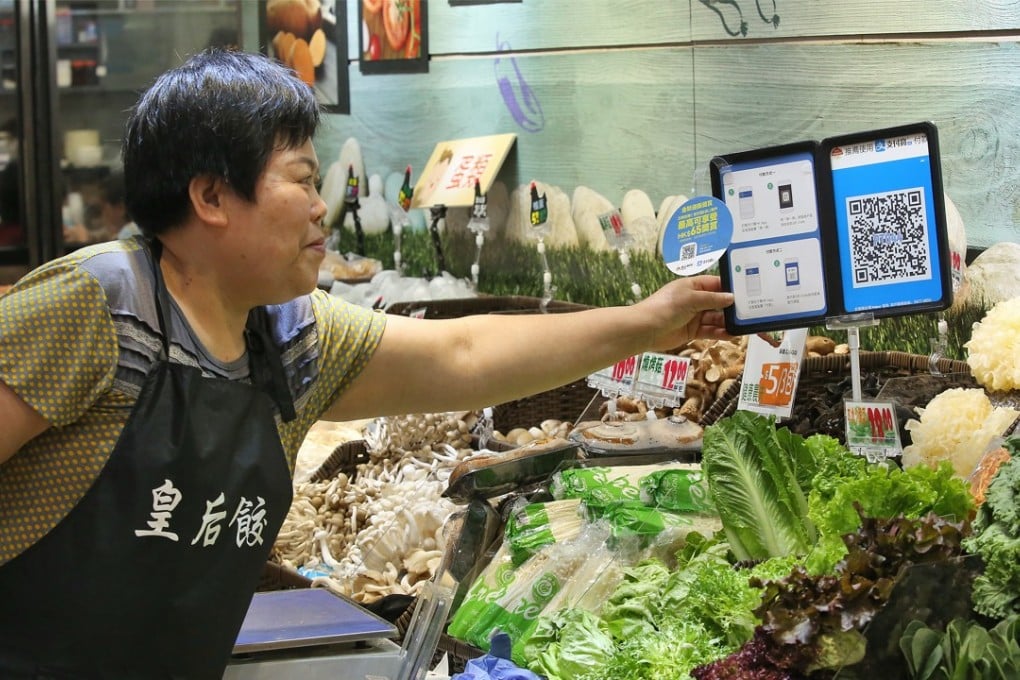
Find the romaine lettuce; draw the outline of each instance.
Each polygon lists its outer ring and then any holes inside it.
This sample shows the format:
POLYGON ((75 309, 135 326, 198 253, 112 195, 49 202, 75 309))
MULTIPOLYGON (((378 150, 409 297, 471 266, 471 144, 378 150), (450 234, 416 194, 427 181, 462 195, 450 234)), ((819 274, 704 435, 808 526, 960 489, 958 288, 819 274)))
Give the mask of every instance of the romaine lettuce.
POLYGON ((808 516, 807 484, 817 465, 802 438, 787 431, 777 435, 774 418, 739 411, 706 428, 703 439, 703 469, 708 479, 710 491, 732 550, 739 560, 756 560, 795 554, 806 554, 816 542, 816 531, 808 516))

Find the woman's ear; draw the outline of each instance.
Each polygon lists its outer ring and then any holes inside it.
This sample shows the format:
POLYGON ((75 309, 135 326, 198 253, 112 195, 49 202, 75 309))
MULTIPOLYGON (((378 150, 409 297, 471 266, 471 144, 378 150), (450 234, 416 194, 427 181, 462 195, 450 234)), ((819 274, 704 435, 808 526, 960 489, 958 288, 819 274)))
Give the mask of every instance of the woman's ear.
POLYGON ((197 218, 204 222, 214 226, 226 226, 229 221, 226 210, 227 204, 225 193, 228 189, 222 178, 206 175, 193 177, 189 184, 189 196, 192 207, 197 218))

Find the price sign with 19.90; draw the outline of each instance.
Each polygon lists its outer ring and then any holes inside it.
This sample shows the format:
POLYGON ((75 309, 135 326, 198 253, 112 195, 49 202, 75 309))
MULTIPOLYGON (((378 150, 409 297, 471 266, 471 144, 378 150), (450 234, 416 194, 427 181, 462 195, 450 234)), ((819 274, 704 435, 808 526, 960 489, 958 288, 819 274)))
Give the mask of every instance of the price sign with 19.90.
POLYGON ((793 362, 763 363, 759 383, 758 400, 759 404, 773 406, 789 406, 792 402, 798 375, 799 365, 793 362))

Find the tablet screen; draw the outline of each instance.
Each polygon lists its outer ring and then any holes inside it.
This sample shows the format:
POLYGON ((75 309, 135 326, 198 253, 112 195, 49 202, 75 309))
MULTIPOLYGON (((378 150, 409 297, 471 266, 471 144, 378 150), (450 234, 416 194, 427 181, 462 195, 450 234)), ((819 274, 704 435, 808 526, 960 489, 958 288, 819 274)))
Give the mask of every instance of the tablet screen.
POLYGON ((746 333, 761 328, 801 327, 824 317, 827 308, 820 236, 820 219, 815 180, 815 144, 807 143, 715 158, 713 162, 713 179, 717 196, 725 202, 734 219, 733 237, 727 254, 721 263, 724 286, 734 293, 735 303, 726 316, 732 331, 746 333))
POLYGON ((831 176, 834 219, 838 241, 843 305, 847 313, 876 312, 945 306, 950 300, 943 274, 948 269, 940 263, 948 256, 939 236, 945 233, 943 216, 941 184, 937 163, 937 140, 933 139, 934 131, 917 126, 890 136, 865 137, 858 135, 826 140, 822 151, 828 154, 831 176))

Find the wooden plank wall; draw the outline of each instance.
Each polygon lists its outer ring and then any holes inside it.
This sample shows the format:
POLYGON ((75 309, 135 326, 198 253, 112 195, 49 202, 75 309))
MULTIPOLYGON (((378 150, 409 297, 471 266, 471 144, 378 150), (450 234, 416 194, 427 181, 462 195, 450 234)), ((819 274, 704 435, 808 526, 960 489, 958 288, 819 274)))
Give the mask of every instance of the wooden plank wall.
POLYGON ((428 74, 362 76, 358 64, 358 0, 347 0, 352 112, 331 116, 316 143, 322 164, 329 165, 348 136, 360 141, 369 174, 422 167, 437 140, 506 132, 518 133, 516 160, 505 180, 512 186, 537 178, 571 192, 578 185, 588 186, 618 203, 631 187, 646 190, 655 206, 665 195, 708 193, 707 162, 715 154, 927 119, 939 125, 946 191, 962 212, 971 247, 985 247, 1001 240, 1020 241, 1020 0, 839 0, 537 0, 485 5, 450 6, 447 0, 427 0, 430 62, 428 74))

